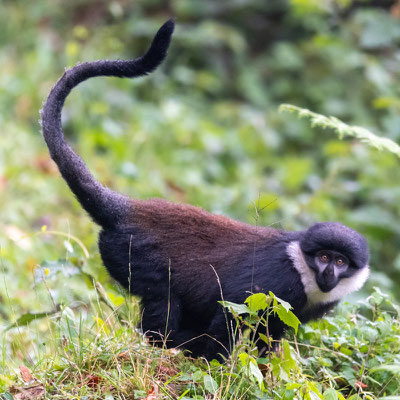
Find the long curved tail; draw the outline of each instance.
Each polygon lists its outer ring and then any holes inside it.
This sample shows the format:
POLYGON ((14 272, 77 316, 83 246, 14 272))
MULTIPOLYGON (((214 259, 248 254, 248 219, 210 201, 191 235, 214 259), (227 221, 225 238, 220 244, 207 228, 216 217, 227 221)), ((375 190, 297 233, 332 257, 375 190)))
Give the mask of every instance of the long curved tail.
POLYGON ((52 158, 56 163, 63 177, 83 207, 98 225, 108 228, 115 227, 123 223, 128 216, 132 205, 131 200, 127 197, 117 193, 100 184, 92 175, 83 161, 65 141, 62 129, 61 118, 62 109, 66 98, 72 89, 80 83, 92 77, 101 76, 109 76, 133 78, 146 75, 156 69, 162 62, 166 56, 174 28, 174 22, 170 19, 158 31, 145 55, 133 60, 103 60, 78 64, 74 68, 67 70, 52 89, 41 111, 41 124, 43 134, 52 158))

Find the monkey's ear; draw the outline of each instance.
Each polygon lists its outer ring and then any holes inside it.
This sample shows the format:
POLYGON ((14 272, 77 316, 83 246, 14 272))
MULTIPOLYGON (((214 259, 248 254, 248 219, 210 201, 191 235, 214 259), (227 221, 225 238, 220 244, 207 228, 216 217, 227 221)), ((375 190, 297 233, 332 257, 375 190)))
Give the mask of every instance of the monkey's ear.
POLYGON ((170 19, 162 25, 156 34, 153 40, 149 49, 143 57, 142 56, 141 62, 145 69, 147 73, 151 72, 159 66, 166 56, 167 52, 175 26, 175 23, 173 19, 170 19))

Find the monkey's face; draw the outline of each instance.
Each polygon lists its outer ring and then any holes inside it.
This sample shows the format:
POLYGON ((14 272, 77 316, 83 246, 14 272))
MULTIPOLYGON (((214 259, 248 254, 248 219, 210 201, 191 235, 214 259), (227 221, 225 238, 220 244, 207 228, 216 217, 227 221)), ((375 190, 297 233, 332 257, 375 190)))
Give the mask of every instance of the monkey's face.
POLYGON ((314 270, 316 277, 316 281, 322 292, 328 292, 337 286, 340 279, 349 276, 349 262, 348 258, 339 252, 331 250, 322 250, 317 252, 313 258, 309 262, 310 268, 314 270))
POLYGON ((368 245, 364 237, 357 232, 346 226, 336 222, 315 223, 305 231, 300 241, 300 246, 307 265, 313 273, 315 281, 321 292, 327 293, 335 289, 339 293, 345 286, 351 287, 363 284, 368 275, 368 270, 369 252, 368 245))

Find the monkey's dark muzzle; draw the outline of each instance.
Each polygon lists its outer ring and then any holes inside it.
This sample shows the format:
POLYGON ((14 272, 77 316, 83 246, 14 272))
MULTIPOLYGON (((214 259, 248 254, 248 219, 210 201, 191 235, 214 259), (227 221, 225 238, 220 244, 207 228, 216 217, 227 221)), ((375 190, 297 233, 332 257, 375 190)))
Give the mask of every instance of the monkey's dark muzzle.
POLYGON ((338 283, 338 279, 335 276, 333 269, 330 269, 330 267, 327 267, 323 272, 318 274, 316 280, 319 287, 322 292, 326 293, 330 291, 334 288, 335 288, 338 283))

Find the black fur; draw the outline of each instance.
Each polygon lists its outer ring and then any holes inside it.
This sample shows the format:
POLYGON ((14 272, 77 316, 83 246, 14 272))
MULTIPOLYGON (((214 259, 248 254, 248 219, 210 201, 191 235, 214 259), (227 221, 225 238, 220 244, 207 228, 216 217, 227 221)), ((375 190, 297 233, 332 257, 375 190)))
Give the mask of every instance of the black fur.
POLYGON ((91 215, 95 222, 103 226, 113 227, 123 223, 130 209, 130 199, 112 191, 96 181, 82 160, 64 140, 61 122, 61 112, 66 98, 72 89, 80 83, 92 77, 101 76, 109 76, 134 78, 146 75, 156 69, 162 62, 166 56, 174 26, 174 22, 170 19, 158 31, 149 49, 145 55, 133 60, 102 60, 78 64, 74 68, 66 70, 64 74, 52 89, 41 112, 41 123, 43 134, 52 158, 56 162, 63 177, 86 211, 91 215))
MULTIPOLYGON (((231 247, 228 255, 220 248, 221 258, 215 259, 208 253, 196 254, 195 265, 181 266, 181 260, 167 249, 156 235, 150 235, 139 228, 128 228, 120 231, 102 231, 100 235, 99 246, 103 261, 106 266, 113 266, 108 270, 115 279, 141 298, 144 311, 142 325, 144 331, 158 332, 162 335, 168 331, 168 346, 177 347, 188 341, 184 348, 190 350, 193 356, 215 357, 218 352, 227 355, 226 349, 231 350, 225 315, 218 302, 221 298, 221 289, 225 300, 242 303, 251 292, 272 292, 292 305, 299 316, 307 300, 298 272, 293 268, 286 252, 286 245, 295 237, 299 237, 300 233, 294 234, 282 233, 270 242, 262 242, 254 248, 254 240, 231 247), (211 335, 214 339, 207 336, 191 341, 190 340, 203 334, 211 335), (214 271, 210 264, 217 271, 221 286, 220 288, 214 271), (130 255, 131 264, 127 264, 130 255), (171 268, 171 279, 168 277, 171 268), (168 316, 168 306, 171 310, 168 316)), ((269 328, 274 338, 279 339, 285 330, 280 321, 272 319, 269 328)), ((161 335, 153 335, 156 339, 161 340, 161 335)), ((186 250, 186 243, 181 244, 186 250)), ((308 319, 305 313, 304 320, 308 319)))
MULTIPOLYGON (((295 241, 302 243, 309 235, 309 230, 298 232, 275 231, 273 236, 268 228, 258 228, 258 235, 245 237, 235 243, 230 243, 227 234, 228 249, 218 245, 217 239, 207 252, 198 252, 190 246, 199 247, 198 240, 199 231, 186 231, 179 222, 173 228, 178 229, 182 228, 185 239, 180 238, 179 244, 183 250, 188 252, 192 260, 188 259, 172 250, 168 239, 155 228, 145 231, 134 224, 122 230, 112 232, 108 230, 102 231, 100 235, 99 246, 103 261, 114 278, 142 299, 143 315, 142 328, 156 340, 160 340, 167 331, 169 348, 182 346, 194 356, 216 357, 217 352, 227 356, 233 341, 228 334, 226 316, 218 302, 221 298, 221 289, 225 300, 241 304, 250 293, 271 291, 279 297, 290 303, 299 319, 304 322, 321 317, 336 305, 337 301, 306 307, 307 297, 298 272, 293 266, 286 250, 289 243, 295 241), (220 287, 211 264, 217 272, 221 287, 220 287)), ((269 330, 274 339, 280 339, 286 329, 280 320, 272 318, 269 324, 269 330)), ((354 230, 355 236, 347 238, 350 244, 359 239, 365 239, 354 230)), ((184 217, 190 224, 191 215, 187 213, 184 217)), ((325 248, 323 243, 316 251, 325 248)))
POLYGON ((329 249, 337 251, 348 256, 351 261, 351 266, 356 269, 360 269, 366 266, 369 260, 369 254, 368 245, 364 237, 352 229, 340 223, 334 222, 328 223, 317 223, 309 228, 300 243, 302 251, 306 254, 314 254, 321 249, 329 249))
MULTIPOLYGON (((56 162, 63 177, 86 211, 102 228, 99 239, 99 247, 103 262, 111 276, 131 292, 140 297, 143 309, 142 329, 153 341, 166 340, 167 346, 189 349, 193 356, 215 357, 219 352, 227 357, 232 345, 228 327, 231 317, 226 315, 217 301, 223 299, 241 304, 250 293, 271 291, 294 307, 294 311, 303 322, 319 317, 334 306, 335 302, 309 305, 309 297, 304 288, 301 277, 287 251, 290 242, 299 242, 306 257, 326 247, 339 250, 348 256, 357 268, 362 268, 368 260, 368 249, 364 240, 357 232, 338 224, 316 224, 306 231, 288 232, 248 225, 220 216, 210 214, 203 210, 189 205, 175 204, 159 199, 143 201, 130 199, 106 188, 96 181, 80 158, 64 140, 61 124, 61 111, 66 97, 73 87, 88 78, 101 75, 121 77, 135 77, 145 75, 155 69, 165 57, 174 27, 173 21, 168 21, 157 33, 149 50, 144 56, 131 61, 102 61, 80 64, 65 73, 52 90, 42 110, 42 129, 52 158, 56 162)), ((272 318, 268 330, 276 340, 285 333, 282 321, 272 318)))

